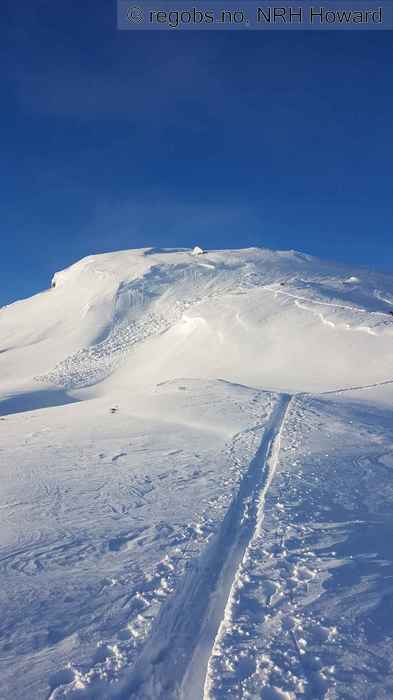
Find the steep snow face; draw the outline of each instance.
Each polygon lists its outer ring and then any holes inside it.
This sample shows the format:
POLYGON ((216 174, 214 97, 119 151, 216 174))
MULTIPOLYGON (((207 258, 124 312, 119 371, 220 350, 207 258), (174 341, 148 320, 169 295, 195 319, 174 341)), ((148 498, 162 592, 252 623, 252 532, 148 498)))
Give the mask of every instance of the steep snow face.
POLYGON ((52 281, 54 287, 31 298, 15 303, 0 310, 1 376, 12 380, 15 375, 22 379, 31 379, 35 373, 45 371, 69 354, 83 347, 89 347, 108 335, 116 321, 117 297, 123 281, 141 279, 149 267, 148 259, 144 259, 144 251, 88 257, 63 271, 55 274, 52 281))
POLYGON ((181 376, 220 378, 263 388, 297 391, 326 390, 384 381, 393 376, 392 340, 393 334, 393 286, 390 278, 330 265, 296 252, 274 252, 267 250, 214 251, 196 257, 188 250, 164 251, 143 249, 87 257, 53 277, 53 288, 34 297, 3 308, 0 312, 0 393, 12 403, 4 404, 3 410, 14 409, 17 400, 24 408, 66 401, 65 391, 96 387, 88 393, 112 391, 115 386, 127 389, 181 376))

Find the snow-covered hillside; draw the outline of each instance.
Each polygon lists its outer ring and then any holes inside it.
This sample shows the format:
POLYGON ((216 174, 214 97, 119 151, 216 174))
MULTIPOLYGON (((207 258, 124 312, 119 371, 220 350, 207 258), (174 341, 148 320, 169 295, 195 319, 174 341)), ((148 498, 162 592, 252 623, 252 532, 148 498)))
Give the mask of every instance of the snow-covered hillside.
POLYGON ((0 700, 168 698, 216 700, 223 698, 263 698, 267 700, 386 700, 393 697, 393 622, 389 621, 393 598, 393 278, 323 262, 299 253, 252 249, 194 254, 190 251, 142 249, 92 256, 55 275, 50 289, 0 310, 0 682, 0 700))

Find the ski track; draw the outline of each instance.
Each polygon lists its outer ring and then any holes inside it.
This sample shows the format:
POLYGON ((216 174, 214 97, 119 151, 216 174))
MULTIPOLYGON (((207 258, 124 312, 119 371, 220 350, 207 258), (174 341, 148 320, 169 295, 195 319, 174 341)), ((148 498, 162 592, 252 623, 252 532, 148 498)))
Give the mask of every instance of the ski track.
MULTIPOLYGON (((360 390, 364 390, 372 388, 393 384, 393 379, 389 379, 380 382, 363 385, 354 386, 336 389, 323 392, 321 392, 317 395, 327 395, 352 391, 360 390)), ((312 395, 310 394, 302 394, 305 395, 312 395)))
POLYGON ((254 530, 245 550, 243 557, 238 567, 234 577, 225 609, 223 618, 221 622, 212 648, 207 667, 203 692, 203 700, 210 700, 211 696, 211 663, 212 659, 218 651, 223 636, 227 628, 231 623, 235 599, 242 585, 242 576, 245 562, 249 559, 249 553, 255 539, 261 536, 264 516, 264 507, 267 494, 273 480, 278 462, 281 445, 281 435, 288 413, 289 413, 294 396, 286 396, 282 404, 282 411, 279 419, 276 425, 275 433, 270 440, 267 452, 265 482, 258 495, 254 530))
POLYGON ((119 698, 134 697, 149 699, 164 697, 168 699, 195 700, 209 697, 204 690, 207 669, 212 652, 230 613, 234 591, 236 587, 243 560, 251 541, 262 525, 264 500, 273 478, 279 452, 281 431, 292 400, 290 395, 281 394, 265 429, 259 449, 240 485, 238 492, 226 514, 219 531, 211 541, 200 558, 191 562, 181 587, 162 609, 156 622, 154 631, 146 645, 131 675, 113 697, 119 698))
MULTIPOLYGON (((131 697, 146 700, 155 700, 158 696, 171 700, 213 700, 214 696, 214 660, 221 655, 221 645, 231 627, 238 597, 241 592, 253 551, 262 537, 265 500, 273 480, 279 459, 282 432, 293 401, 312 394, 278 394, 278 402, 267 425, 258 451, 244 476, 237 494, 227 512, 219 530, 200 557, 191 561, 181 586, 161 610, 153 632, 147 642, 130 676, 111 697, 121 700, 131 697)), ((390 384, 393 380, 387 380, 375 384, 337 389, 319 395, 332 394, 390 384)), ((256 425, 251 431, 261 430, 264 426, 256 425)), ((293 645, 297 648, 296 636, 293 632, 293 645)))

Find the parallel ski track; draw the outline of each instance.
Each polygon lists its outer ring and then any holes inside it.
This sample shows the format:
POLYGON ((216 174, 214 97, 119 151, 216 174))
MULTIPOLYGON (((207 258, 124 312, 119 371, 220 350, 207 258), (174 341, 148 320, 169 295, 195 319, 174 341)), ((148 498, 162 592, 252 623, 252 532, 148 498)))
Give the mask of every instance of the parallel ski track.
POLYGON ((158 698, 188 700, 201 700, 206 695, 204 690, 209 661, 216 641, 220 634, 223 623, 231 608, 233 593, 245 553, 254 535, 261 527, 265 498, 274 476, 279 454, 282 429, 291 404, 292 395, 280 394, 270 419, 265 428, 260 447, 240 485, 238 492, 226 514, 219 531, 199 559, 191 563, 181 588, 163 608, 155 625, 155 629, 131 675, 115 694, 116 698, 134 698, 154 700, 158 698))

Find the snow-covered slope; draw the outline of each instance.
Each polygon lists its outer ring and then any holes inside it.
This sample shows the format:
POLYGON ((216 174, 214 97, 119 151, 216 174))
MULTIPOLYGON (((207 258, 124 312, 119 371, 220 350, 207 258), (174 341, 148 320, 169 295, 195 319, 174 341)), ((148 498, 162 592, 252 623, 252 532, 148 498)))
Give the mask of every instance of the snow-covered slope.
MULTIPOLYGON (((275 252, 257 249, 213 252, 195 257, 188 251, 157 252, 147 249, 92 256, 53 276, 54 287, 34 297, 3 308, 0 313, 0 351, 1 392, 10 396, 15 392, 40 393, 34 405, 43 400, 45 387, 69 390, 92 386, 112 375, 111 387, 151 383, 181 376, 221 378, 260 387, 299 391, 324 390, 383 381, 393 376, 391 351, 393 335, 393 283, 388 277, 331 266, 296 252, 275 252)), ((109 383, 97 389, 101 393, 109 390, 109 383)), ((60 396, 59 390, 52 398, 57 402, 60 396)))
POLYGON ((65 698, 181 698, 185 700, 262 697, 267 700, 393 698, 391 670, 393 624, 384 619, 383 609, 392 604, 392 510, 393 278, 323 262, 299 253, 252 249, 194 254, 190 251, 142 249, 92 256, 55 275, 50 290, 0 309, 0 579, 0 699, 31 700, 65 698))

